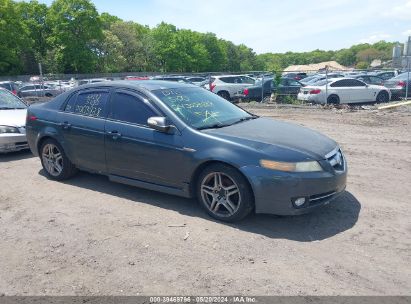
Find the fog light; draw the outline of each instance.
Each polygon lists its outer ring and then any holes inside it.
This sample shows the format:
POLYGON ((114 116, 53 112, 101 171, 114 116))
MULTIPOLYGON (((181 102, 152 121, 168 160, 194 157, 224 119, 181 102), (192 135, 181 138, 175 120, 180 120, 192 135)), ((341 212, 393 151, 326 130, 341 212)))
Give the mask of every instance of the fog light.
POLYGON ((296 207, 300 207, 305 204, 306 199, 304 197, 302 198, 298 198, 294 200, 294 204, 296 207))

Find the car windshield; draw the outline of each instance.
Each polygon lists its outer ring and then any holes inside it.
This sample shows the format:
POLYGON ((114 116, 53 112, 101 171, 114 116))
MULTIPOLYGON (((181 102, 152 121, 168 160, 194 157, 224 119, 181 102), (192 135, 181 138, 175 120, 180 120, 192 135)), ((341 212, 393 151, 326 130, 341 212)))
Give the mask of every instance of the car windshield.
POLYGON ((26 108, 26 105, 18 98, 11 93, 5 90, 0 90, 0 110, 9 109, 22 109, 26 108))
POLYGON ((198 129, 219 128, 241 122, 250 119, 257 118, 215 94, 206 90, 199 88, 176 88, 174 89, 155 90, 152 92, 181 119, 186 123, 192 127, 198 129))

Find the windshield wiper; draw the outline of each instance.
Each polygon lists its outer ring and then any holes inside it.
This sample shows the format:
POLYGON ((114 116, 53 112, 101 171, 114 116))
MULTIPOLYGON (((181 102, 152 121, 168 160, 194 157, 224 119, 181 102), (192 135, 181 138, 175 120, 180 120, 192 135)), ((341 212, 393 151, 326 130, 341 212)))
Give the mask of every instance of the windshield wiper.
POLYGON ((230 124, 231 125, 237 124, 248 120, 251 120, 259 118, 259 116, 255 115, 251 115, 253 116, 244 117, 230 124))
POLYGON ((209 129, 216 128, 220 128, 229 126, 245 121, 255 119, 260 117, 256 115, 254 115, 250 116, 244 117, 231 123, 218 123, 207 126, 203 126, 196 129, 198 130, 209 129))
POLYGON ((216 128, 220 128, 225 127, 231 125, 229 124, 216 123, 216 124, 209 125, 196 128, 198 129, 196 130, 212 129, 216 128))

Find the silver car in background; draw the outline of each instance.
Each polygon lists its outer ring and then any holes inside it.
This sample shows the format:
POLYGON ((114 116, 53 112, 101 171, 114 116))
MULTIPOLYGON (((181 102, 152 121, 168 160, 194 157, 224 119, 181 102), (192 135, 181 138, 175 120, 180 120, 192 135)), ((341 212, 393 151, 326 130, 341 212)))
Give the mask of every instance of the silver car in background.
POLYGON ((20 99, 7 90, 0 88, 0 153, 4 153, 28 149, 25 126, 27 110, 26 104, 20 99))
POLYGON ((63 92, 62 90, 52 85, 48 85, 44 84, 45 85, 37 84, 29 84, 23 86, 18 89, 17 94, 20 97, 53 97, 57 96, 63 92))

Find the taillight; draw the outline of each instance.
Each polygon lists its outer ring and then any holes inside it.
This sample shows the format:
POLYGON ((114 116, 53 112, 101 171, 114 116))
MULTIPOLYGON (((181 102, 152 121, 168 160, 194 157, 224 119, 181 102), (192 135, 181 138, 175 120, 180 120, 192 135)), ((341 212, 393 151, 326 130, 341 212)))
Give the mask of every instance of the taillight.
POLYGON ((10 91, 13 93, 11 94, 17 95, 17 91, 15 90, 10 91))
POLYGON ((399 81, 397 85, 401 87, 405 87, 406 85, 407 84, 403 81, 399 81))
POLYGON ((321 90, 319 89, 314 89, 309 92, 311 94, 317 94, 321 93, 321 90))
POLYGON ((249 94, 249 92, 248 88, 247 88, 243 90, 243 94, 246 96, 250 95, 249 94))
POLYGON ((216 85, 212 83, 209 84, 210 90, 212 93, 216 85))
POLYGON ((27 121, 33 121, 37 120, 37 117, 34 115, 28 115, 27 117, 27 121))
POLYGON ((301 77, 299 76, 295 76, 294 79, 298 81, 299 80, 301 80, 301 77))

